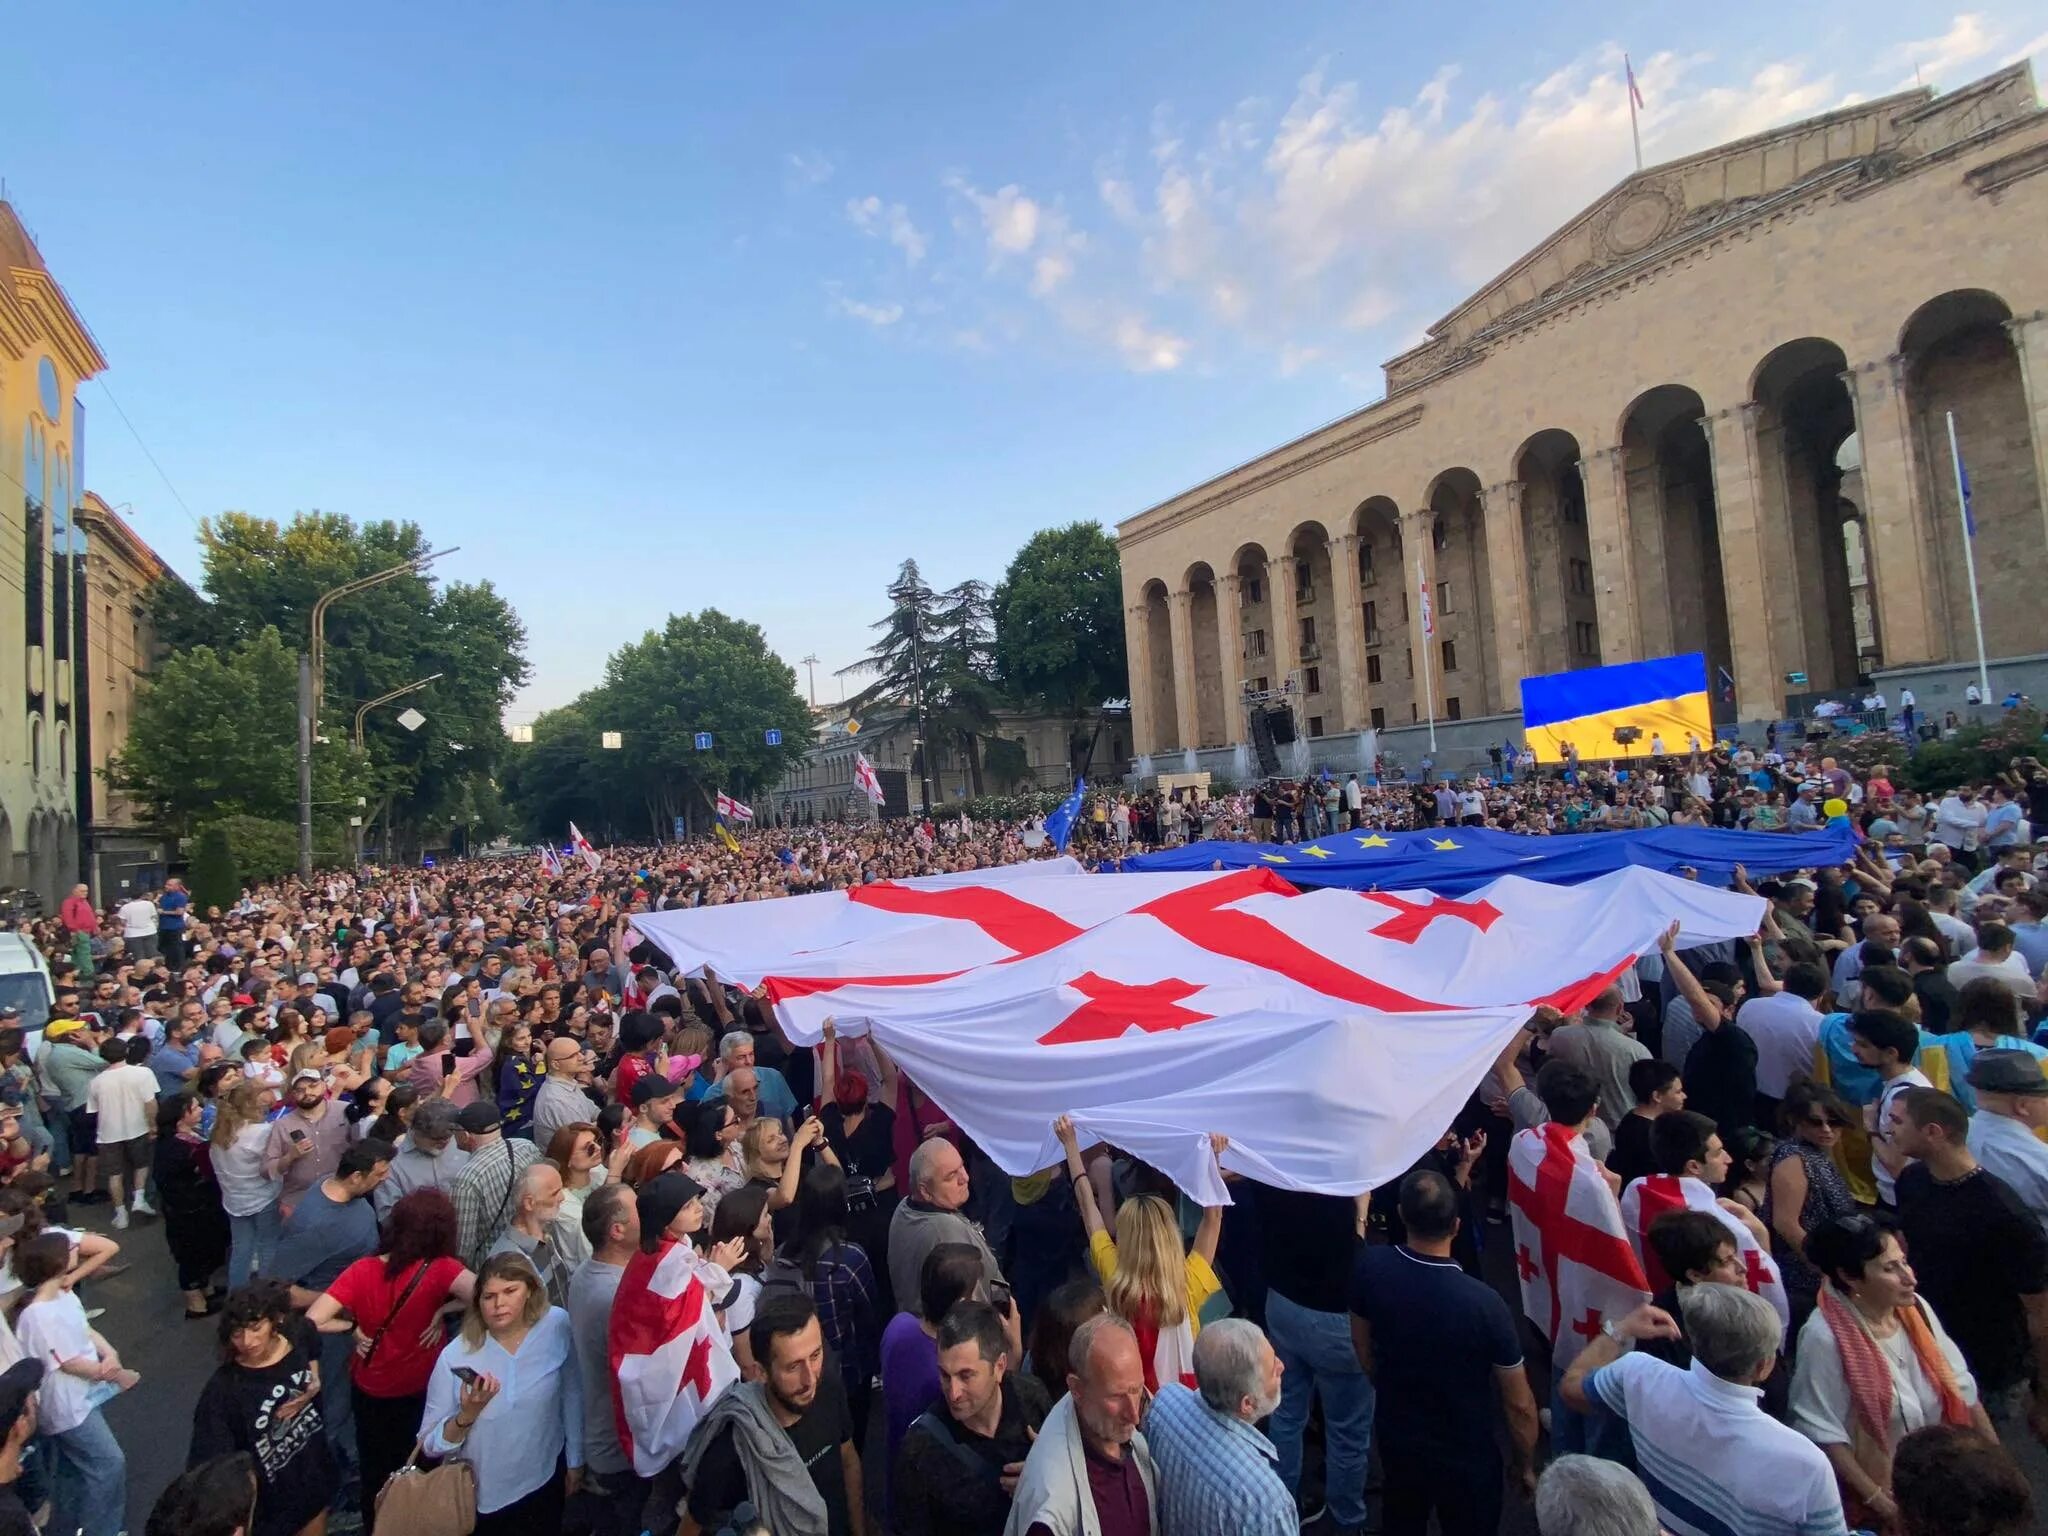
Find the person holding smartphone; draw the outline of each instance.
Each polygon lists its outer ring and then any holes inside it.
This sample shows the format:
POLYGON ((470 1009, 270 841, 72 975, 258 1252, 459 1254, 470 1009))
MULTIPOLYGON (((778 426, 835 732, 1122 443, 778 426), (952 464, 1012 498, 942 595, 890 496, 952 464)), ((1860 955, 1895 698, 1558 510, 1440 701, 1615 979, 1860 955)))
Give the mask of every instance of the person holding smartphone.
POLYGON ((264 1177, 282 1180, 279 1201, 280 1218, 287 1219, 310 1188, 334 1174, 350 1138, 345 1112, 331 1101, 325 1076, 315 1068, 303 1068, 293 1074, 287 1086, 287 1111, 271 1123, 263 1158, 264 1177))

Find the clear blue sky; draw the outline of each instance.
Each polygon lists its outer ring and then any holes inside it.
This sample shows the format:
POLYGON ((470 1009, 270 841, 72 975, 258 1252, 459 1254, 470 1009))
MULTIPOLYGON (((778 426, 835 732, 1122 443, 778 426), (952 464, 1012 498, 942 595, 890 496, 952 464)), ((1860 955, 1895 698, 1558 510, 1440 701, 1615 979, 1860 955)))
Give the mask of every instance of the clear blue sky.
MULTIPOLYGON (((1646 98, 1645 153, 1654 161, 1924 78, 1951 87, 2048 44, 2038 5, 1995 0, 1971 12, 1879 1, 1717 5, 1707 41, 1698 5, 1396 7, 1334 2, 1045 5, 983 1, 767 6, 359 1, 342 7, 109 0, 9 9, 13 64, 0 104, 0 177, 112 364, 106 381, 194 515, 312 509, 417 519, 453 556, 447 574, 494 579, 527 620, 536 675, 515 721, 588 687, 612 647, 677 611, 715 605, 760 622, 785 658, 820 655, 820 698, 831 698, 899 559, 914 554, 936 582, 996 576, 1033 529, 1083 516, 1113 522, 1380 393, 1379 365, 1471 288, 1630 169, 1620 50, 1631 50, 1646 98)), ((86 478, 182 570, 196 571, 195 527, 94 385, 86 478)))

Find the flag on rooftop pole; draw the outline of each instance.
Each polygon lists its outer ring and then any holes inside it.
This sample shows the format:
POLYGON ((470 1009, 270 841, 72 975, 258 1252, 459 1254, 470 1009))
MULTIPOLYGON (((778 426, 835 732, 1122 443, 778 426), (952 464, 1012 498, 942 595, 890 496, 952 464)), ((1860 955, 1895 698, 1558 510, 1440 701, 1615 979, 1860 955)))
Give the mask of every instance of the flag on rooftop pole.
POLYGON ((863 753, 857 751, 853 773, 854 782, 864 793, 871 804, 878 807, 883 803, 884 797, 876 771, 863 753))
POLYGON ((1979 684, 1982 698, 1988 703, 1991 699, 1974 549, 1975 527, 1971 487, 1960 451, 1954 413, 1946 412, 1947 430, 1964 537, 1964 549, 1979 670, 1979 684))
POLYGON ((1074 824, 1080 813, 1085 796, 1085 782, 1077 778, 1072 794, 1045 818, 1045 830, 1050 835, 1057 850, 1064 852, 1071 837, 1074 824))
POLYGON ((573 849, 591 871, 595 872, 601 868, 601 857, 572 821, 569 825, 570 843, 573 849))
POLYGON ((1646 106, 1627 54, 1624 59, 1636 169, 1640 171, 1643 165, 1637 113, 1646 106))
POLYGON ((754 818, 754 813, 751 807, 721 790, 716 793, 716 807, 718 816, 732 821, 751 822, 754 818))

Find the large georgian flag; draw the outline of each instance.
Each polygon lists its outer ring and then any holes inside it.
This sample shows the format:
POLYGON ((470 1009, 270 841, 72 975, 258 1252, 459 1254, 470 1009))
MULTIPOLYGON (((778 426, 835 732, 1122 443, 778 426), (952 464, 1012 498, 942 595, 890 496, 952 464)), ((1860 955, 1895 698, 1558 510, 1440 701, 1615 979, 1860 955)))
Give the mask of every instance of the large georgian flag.
POLYGON ((1620 1206, 1625 1229, 1653 1291, 1661 1291, 1671 1282, 1647 1239, 1651 1224, 1669 1211, 1691 1209, 1715 1216, 1728 1230, 1745 1273, 1747 1288, 1769 1300, 1780 1317, 1781 1335, 1790 1325, 1789 1301, 1776 1260, 1757 1243, 1747 1224, 1724 1208, 1709 1186, 1697 1178, 1656 1175, 1633 1180, 1621 1195, 1620 1206))
POLYGON ((1628 1236, 1617 1201, 1581 1136, 1564 1125, 1553 1123, 1517 1132, 1510 1146, 1509 1208, 1524 1312, 1552 1344, 1554 1366, 1562 1370, 1598 1334, 1604 1321, 1617 1320, 1651 1298, 1647 1282, 1628 1236))
MULTIPOLYGON (((1410 892, 1298 891, 1267 869, 1207 875, 975 877, 864 888, 810 926, 762 923, 758 908, 709 909, 754 931, 746 966, 722 974, 762 973, 784 1029, 795 1043, 815 1043, 828 1016, 846 1036, 871 1029, 908 1073, 1005 1170, 1018 1175, 1058 1161, 1050 1123, 1067 1112, 1081 1129, 1150 1161, 1200 1200, 1228 1200, 1205 1140, 1211 1131, 1230 1137, 1225 1166, 1280 1186, 1353 1193, 1397 1177, 1436 1139, 1536 1002, 1571 1010, 1590 998, 1677 919, 1683 943, 1754 932, 1761 902, 1637 868, 1568 888, 1505 877, 1458 901, 1410 892), (761 948, 779 939, 793 950, 778 963, 761 948)), ((642 922, 658 944, 692 932, 701 913, 652 914, 642 922)))
POLYGON ((613 1403, 622 1444, 639 1476, 652 1476, 674 1461, 706 1407, 725 1389, 740 1379, 738 1367, 703 1283, 690 1262, 687 1244, 669 1241, 656 1254, 636 1253, 625 1267, 607 1327, 613 1403))

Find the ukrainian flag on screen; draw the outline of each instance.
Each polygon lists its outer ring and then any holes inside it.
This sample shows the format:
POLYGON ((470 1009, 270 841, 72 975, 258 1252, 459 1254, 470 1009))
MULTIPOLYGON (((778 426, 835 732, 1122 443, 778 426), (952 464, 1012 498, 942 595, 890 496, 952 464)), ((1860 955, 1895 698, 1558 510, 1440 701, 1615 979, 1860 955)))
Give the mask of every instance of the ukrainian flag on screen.
POLYGON ((1539 762, 1562 762, 1566 743, 1575 745, 1582 760, 1651 756, 1659 740, 1666 755, 1686 753, 1694 736, 1705 746, 1714 739, 1704 654, 1692 654, 1524 678, 1520 684, 1525 738, 1539 762), (1615 731, 1624 727, 1635 727, 1635 740, 1617 741, 1615 731))

